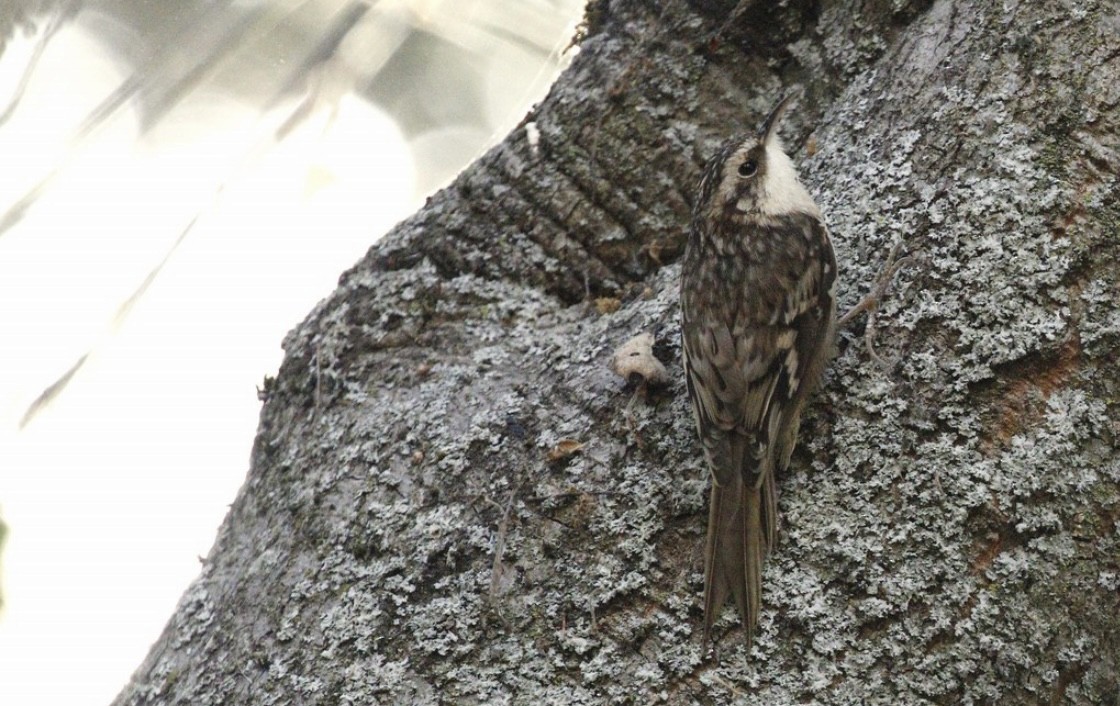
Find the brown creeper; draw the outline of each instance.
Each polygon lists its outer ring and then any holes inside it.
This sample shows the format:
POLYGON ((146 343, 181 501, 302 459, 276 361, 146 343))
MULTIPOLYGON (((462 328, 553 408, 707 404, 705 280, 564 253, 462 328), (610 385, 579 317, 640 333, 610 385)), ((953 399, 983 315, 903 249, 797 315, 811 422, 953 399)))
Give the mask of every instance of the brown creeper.
POLYGON ((775 472, 787 468, 796 441, 802 408, 833 350, 836 265, 830 239, 819 209, 802 185, 777 136, 777 126, 789 101, 788 96, 779 102, 757 132, 728 141, 707 165, 698 190, 681 276, 682 338, 687 383, 703 450, 713 477, 705 556, 704 635, 707 643, 712 623, 730 594, 743 621, 749 647, 760 613, 762 561, 777 537, 775 472))

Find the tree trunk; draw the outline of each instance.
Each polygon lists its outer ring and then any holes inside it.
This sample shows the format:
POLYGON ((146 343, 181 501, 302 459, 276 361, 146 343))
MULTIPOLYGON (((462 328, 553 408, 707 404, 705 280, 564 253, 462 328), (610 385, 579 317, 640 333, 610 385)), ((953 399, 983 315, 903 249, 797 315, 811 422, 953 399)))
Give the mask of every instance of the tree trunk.
POLYGON ((759 704, 1120 704, 1120 456, 1118 449, 1120 302, 1120 16, 1115 3, 1002 0, 597 1, 590 6, 580 54, 544 102, 527 117, 540 133, 520 128, 377 245, 285 341, 286 359, 264 405, 248 478, 198 579, 117 704, 725 703, 735 696, 759 704), (753 129, 770 103, 793 86, 802 92, 786 122, 786 142, 831 226, 841 270, 841 311, 870 291, 895 243, 912 256, 875 314, 842 333, 837 357, 808 410, 792 467, 780 481, 781 541, 765 566, 761 628, 749 655, 731 609, 716 623, 717 655, 701 644, 702 549, 707 484, 679 363, 677 284, 692 195, 704 160, 733 131, 753 129), (607 368, 613 349, 641 331, 653 332, 670 381, 661 389, 630 388, 607 368))

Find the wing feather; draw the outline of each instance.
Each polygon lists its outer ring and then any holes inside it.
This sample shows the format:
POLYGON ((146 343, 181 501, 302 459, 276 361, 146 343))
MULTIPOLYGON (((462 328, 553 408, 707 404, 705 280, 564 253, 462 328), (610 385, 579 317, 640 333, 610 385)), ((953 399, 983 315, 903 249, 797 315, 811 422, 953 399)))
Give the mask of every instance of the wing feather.
POLYGON ((799 405, 819 375, 828 351, 819 350, 832 325, 834 305, 830 290, 836 269, 826 230, 818 220, 806 218, 802 225, 809 247, 804 248, 802 260, 780 287, 785 293, 773 311, 759 311, 757 306, 740 308, 733 317, 704 319, 683 338, 688 386, 695 413, 700 438, 717 483, 726 486, 734 472, 746 473, 748 483, 756 483, 776 465, 786 466, 799 423, 799 405), (744 459, 727 458, 731 448, 726 437, 732 433, 746 436, 758 451, 759 464, 743 463, 744 459))

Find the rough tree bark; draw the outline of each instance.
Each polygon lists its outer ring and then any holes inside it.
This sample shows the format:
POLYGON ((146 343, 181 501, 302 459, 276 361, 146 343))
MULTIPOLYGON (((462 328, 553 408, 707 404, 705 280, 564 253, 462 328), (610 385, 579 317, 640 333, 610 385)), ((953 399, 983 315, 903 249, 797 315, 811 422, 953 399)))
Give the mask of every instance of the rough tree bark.
POLYGON ((1120 565, 1120 367, 1120 239, 1120 16, 1115 3, 1006 0, 666 0, 593 2, 577 60, 532 115, 540 143, 517 130, 374 248, 285 341, 286 359, 264 405, 249 474, 202 572, 117 704, 553 703, 978 704, 1118 704, 1120 565), (835 233, 844 309, 868 290, 896 242, 914 256, 875 316, 876 361, 864 344, 865 320, 848 332, 803 425, 801 446, 780 486, 782 540, 766 566, 761 632, 748 655, 730 610, 717 625, 718 659, 699 644, 706 482, 678 363, 677 280, 690 203, 702 161, 729 132, 754 126, 775 97, 794 85, 803 92, 784 134, 835 233), (607 369, 612 349, 643 329, 654 332, 671 380, 663 390, 630 390, 607 369))

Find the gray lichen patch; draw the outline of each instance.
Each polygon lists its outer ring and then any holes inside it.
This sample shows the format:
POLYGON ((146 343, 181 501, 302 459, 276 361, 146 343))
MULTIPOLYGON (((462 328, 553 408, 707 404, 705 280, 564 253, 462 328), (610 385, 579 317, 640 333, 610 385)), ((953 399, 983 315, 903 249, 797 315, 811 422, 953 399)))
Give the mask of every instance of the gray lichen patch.
MULTIPOLYGON (((120 703, 750 703, 873 704, 1108 703, 1117 693, 1120 481, 1116 205, 1117 103, 1095 68, 1115 63, 1117 35, 1101 32, 1103 4, 1088 3, 1080 14, 1024 3, 919 2, 824 5, 818 35, 804 32, 792 55, 820 66, 806 111, 823 111, 801 173, 829 219, 841 266, 840 299, 853 304, 871 287, 895 242, 915 257, 878 308, 875 345, 889 366, 868 359, 861 322, 841 334, 838 354, 808 410, 790 471, 779 479, 780 538, 765 567, 761 629, 748 655, 732 610, 715 622, 718 655, 699 644, 707 480, 679 367, 676 250, 703 147, 740 107, 699 108, 743 91, 734 38, 708 51, 709 21, 672 2, 659 14, 640 4, 616 3, 569 76, 591 82, 592 106, 564 84, 535 113, 541 137, 534 151, 520 132, 371 252, 285 342, 287 357, 264 410, 249 477, 196 584, 120 703), (613 351, 643 331, 669 376, 659 393, 638 397, 608 368, 613 351), (630 133, 655 146, 629 150, 617 199, 600 161, 630 133), (657 113, 642 95, 669 95, 680 87, 682 110, 657 113), (660 75, 655 56, 663 50, 683 73, 660 75), (633 36, 656 30, 659 39, 636 50, 633 36)), ((752 80, 779 84, 765 57, 751 56, 752 80)))

